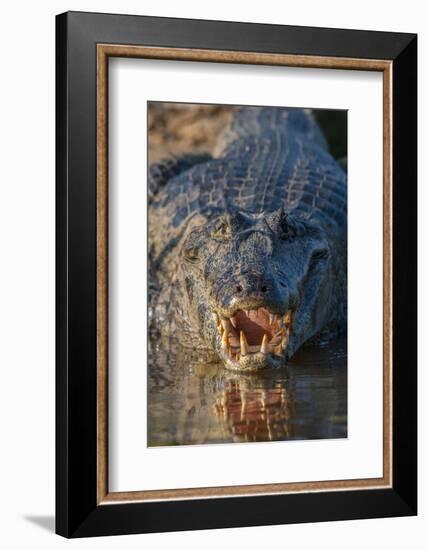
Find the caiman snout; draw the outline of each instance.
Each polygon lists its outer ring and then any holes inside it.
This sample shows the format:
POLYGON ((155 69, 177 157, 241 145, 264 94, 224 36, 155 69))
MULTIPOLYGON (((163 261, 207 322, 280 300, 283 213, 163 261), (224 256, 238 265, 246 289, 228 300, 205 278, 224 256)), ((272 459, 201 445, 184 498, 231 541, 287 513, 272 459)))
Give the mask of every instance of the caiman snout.
POLYGON ((273 275, 256 272, 247 272, 231 276, 230 280, 221 288, 218 304, 220 308, 226 311, 236 307, 237 303, 244 307, 246 303, 249 307, 259 306, 263 306, 274 312, 280 313, 284 313, 289 309, 290 301, 290 296, 289 291, 285 283, 277 281, 273 275))
POLYGON ((249 293, 260 293, 264 294, 268 292, 273 286, 271 281, 267 282, 263 277, 255 277, 253 278, 245 276, 241 276, 236 278, 236 291, 238 294, 249 293))

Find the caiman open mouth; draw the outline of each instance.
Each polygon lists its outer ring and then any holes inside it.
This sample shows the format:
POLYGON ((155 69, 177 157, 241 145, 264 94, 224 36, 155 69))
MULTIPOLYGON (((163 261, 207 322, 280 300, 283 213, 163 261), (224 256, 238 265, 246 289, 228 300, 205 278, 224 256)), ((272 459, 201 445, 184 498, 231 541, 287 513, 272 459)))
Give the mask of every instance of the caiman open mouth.
POLYGON ((265 306, 252 309, 238 309, 230 318, 214 312, 214 316, 221 344, 221 354, 226 364, 229 368, 241 370, 256 370, 270 364, 280 363, 285 354, 292 328, 293 313, 290 309, 283 315, 270 312, 265 306))

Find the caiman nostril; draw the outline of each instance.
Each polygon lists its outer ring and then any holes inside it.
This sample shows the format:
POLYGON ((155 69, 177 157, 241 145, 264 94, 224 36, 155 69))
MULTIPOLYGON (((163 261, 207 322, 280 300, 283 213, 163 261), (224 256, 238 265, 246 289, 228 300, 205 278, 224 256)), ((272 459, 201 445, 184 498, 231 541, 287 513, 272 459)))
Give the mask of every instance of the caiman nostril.
POLYGON ((243 289, 241 285, 237 285, 236 290, 238 293, 242 292, 243 289))
POLYGON ((268 289, 267 288, 264 284, 261 288, 261 290, 263 293, 267 292, 268 289))

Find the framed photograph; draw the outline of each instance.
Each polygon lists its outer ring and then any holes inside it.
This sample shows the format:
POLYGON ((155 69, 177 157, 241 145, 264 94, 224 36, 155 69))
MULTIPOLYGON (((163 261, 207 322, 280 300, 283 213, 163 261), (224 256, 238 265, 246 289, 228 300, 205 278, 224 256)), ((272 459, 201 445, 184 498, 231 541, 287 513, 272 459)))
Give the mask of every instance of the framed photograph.
POLYGON ((75 537, 414 515, 417 510, 416 263, 417 37, 409 34, 69 12, 56 17, 57 220, 56 529, 61 536, 75 537))

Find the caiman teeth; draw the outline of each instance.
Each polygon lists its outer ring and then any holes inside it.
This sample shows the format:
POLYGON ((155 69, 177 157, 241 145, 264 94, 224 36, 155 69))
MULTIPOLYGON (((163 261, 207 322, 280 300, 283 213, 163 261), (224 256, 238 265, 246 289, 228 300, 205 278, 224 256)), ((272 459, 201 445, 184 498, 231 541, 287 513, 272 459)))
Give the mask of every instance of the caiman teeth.
POLYGON ((260 349, 261 353, 266 354, 270 351, 269 350, 268 338, 267 334, 264 334, 260 349))
POLYGON ((215 321, 223 352, 227 359, 235 363, 257 354, 279 356, 283 354, 287 347, 293 322, 293 313, 290 309, 283 315, 269 312, 266 308, 262 308, 239 310, 228 318, 223 314, 214 313, 212 317, 215 321))
POLYGON ((222 337, 222 347, 227 351, 228 351, 230 346, 229 345, 228 335, 226 331, 224 331, 222 337))
POLYGON ((279 348, 279 352, 282 353, 285 349, 287 345, 288 341, 288 337, 287 332, 283 337, 280 344, 279 348))
POLYGON ((242 331, 240 331, 240 345, 241 355, 244 356, 248 354, 249 352, 248 343, 244 332, 242 331))
POLYGON ((223 327, 223 330, 228 334, 230 330, 230 323, 229 319, 222 319, 221 323, 223 327))
POLYGON ((284 316, 284 322, 287 327, 291 326, 292 318, 292 313, 290 309, 284 316))

